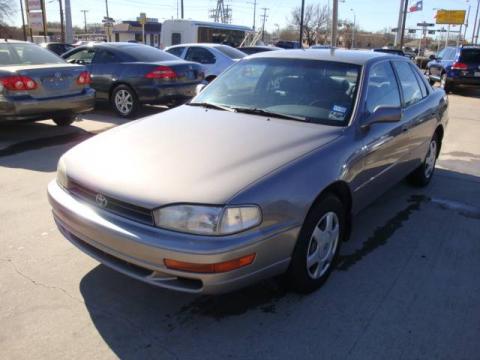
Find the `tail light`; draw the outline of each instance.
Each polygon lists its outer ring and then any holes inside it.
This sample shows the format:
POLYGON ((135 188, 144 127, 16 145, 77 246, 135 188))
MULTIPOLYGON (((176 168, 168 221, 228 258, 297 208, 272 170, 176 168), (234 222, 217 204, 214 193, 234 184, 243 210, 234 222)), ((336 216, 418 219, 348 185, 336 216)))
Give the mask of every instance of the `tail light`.
POLYGON ((89 72, 88 71, 84 71, 78 76, 77 80, 77 84, 82 85, 87 85, 91 84, 91 76, 89 72))
POLYGON ((466 70, 468 69, 468 65, 464 63, 460 62, 456 62, 454 63, 453 63, 451 68, 455 70, 466 70))
POLYGON ((0 83, 7 89, 13 91, 26 91, 33 90, 37 88, 37 84, 34 80, 29 77, 25 76, 9 76, 0 78, 0 83))
POLYGON ((153 79, 176 79, 177 76, 175 72, 172 68, 165 66, 158 66, 153 70, 145 75, 146 78, 153 79))

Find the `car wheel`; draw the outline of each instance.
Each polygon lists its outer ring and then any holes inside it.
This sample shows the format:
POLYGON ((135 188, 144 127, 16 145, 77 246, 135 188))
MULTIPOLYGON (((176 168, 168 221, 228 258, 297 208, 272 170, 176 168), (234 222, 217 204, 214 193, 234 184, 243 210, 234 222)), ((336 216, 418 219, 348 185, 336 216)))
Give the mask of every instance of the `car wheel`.
POLYGON ((294 290, 303 293, 309 293, 319 288, 327 279, 336 260, 339 249, 342 242, 347 233, 346 211, 341 201, 335 195, 327 195, 316 202, 308 214, 303 225, 295 247, 290 265, 286 275, 287 285, 294 290))
POLYGON ((443 90, 447 93, 453 91, 453 85, 449 82, 447 78, 447 74, 445 73, 443 73, 441 77, 441 80, 440 85, 443 90))
POLYGON ((52 119, 56 125, 61 126, 68 126, 72 124, 76 119, 77 118, 77 114, 69 113, 65 113, 67 114, 56 115, 52 117, 52 119))
POLYGON ((113 91, 111 97, 111 101, 113 109, 122 117, 132 117, 137 111, 139 106, 137 97, 135 93, 129 86, 125 85, 118 85, 113 91))
POLYGON ((435 169, 436 161, 438 157, 440 146, 439 136, 436 133, 431 140, 429 146, 427 154, 422 164, 409 175, 407 179, 413 186, 423 187, 429 184, 433 175, 435 169))

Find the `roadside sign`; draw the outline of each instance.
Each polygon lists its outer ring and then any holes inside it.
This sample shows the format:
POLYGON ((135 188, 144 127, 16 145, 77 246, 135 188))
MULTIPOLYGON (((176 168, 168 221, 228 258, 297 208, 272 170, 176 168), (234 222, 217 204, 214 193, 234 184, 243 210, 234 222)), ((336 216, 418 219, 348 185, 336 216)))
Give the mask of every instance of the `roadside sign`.
POLYGON ((454 24, 459 25, 464 24, 466 11, 464 10, 437 10, 436 17, 435 15, 436 20, 436 24, 449 24, 453 25, 454 24))
POLYGON ((42 7, 41 0, 28 0, 27 3, 29 12, 30 11, 42 10, 42 7))
POLYGON ((137 18, 137 19, 141 25, 145 25, 145 24, 147 21, 146 13, 140 13, 140 17, 137 18))
POLYGON ((43 16, 41 12, 30 12, 28 15, 29 24, 32 30, 37 31, 42 31, 44 30, 43 23, 43 16))
POLYGON ((428 34, 431 35, 433 35, 437 32, 434 30, 428 30, 428 34))
POLYGON ((409 28, 408 33, 416 33, 416 29, 410 29, 409 28))

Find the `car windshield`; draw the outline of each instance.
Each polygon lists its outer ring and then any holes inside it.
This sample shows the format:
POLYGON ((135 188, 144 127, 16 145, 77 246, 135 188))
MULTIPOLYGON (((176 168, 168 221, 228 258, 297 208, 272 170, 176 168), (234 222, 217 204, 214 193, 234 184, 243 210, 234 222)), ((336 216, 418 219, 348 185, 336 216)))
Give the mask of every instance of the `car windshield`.
POLYGON ((221 52, 225 55, 233 59, 238 59, 242 58, 246 56, 243 52, 231 47, 223 45, 219 45, 221 46, 215 46, 215 50, 216 49, 221 52))
POLYGON ((256 58, 242 61, 233 66, 214 81, 191 102, 195 104, 209 104, 218 105, 242 111, 249 110, 259 115, 285 117, 297 118, 306 121, 330 125, 343 126, 348 125, 355 101, 361 66, 352 64, 328 61, 291 59, 265 58, 256 58))
POLYGON ((56 55, 49 51, 37 45, 24 43, 4 43, 0 45, 0 66, 36 65, 65 63, 64 61, 56 55))
POLYGON ((121 47, 122 53, 132 58, 136 61, 141 62, 146 62, 169 61, 174 60, 179 61, 178 57, 161 50, 145 45, 137 45, 133 44, 131 45, 126 45, 121 47))
POLYGON ((466 63, 480 63, 480 49, 463 49, 461 53, 461 61, 462 61, 466 63))

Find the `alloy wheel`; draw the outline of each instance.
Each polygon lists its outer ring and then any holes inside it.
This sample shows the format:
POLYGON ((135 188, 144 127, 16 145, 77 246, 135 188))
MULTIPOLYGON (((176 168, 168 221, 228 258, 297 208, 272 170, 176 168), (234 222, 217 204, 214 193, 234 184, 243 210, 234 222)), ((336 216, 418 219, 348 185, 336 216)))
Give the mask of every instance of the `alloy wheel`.
POLYGON ((128 91, 123 89, 118 91, 115 95, 115 100, 114 98, 116 108, 119 112, 124 115, 128 115, 132 111, 134 103, 133 97, 131 93, 128 91))
POLYGON ((435 167, 437 155, 437 142, 434 140, 432 140, 429 147, 429 150, 426 157, 425 164, 425 176, 428 180, 431 176, 435 167))

